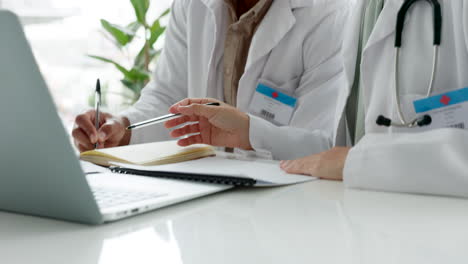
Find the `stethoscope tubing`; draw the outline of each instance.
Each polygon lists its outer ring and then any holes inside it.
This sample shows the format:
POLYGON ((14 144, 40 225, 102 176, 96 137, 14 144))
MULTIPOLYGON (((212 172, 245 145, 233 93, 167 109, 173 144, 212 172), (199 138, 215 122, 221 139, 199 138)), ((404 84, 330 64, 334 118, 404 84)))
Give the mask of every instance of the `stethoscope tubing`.
MULTIPOLYGON (((410 122, 405 119, 402 108, 400 97, 399 74, 400 50, 402 46, 402 40, 405 20, 408 10, 417 2, 422 0, 406 0, 403 4, 398 13, 396 27, 395 46, 394 69, 394 100, 397 106, 397 113, 401 123, 390 122, 391 126, 398 127, 406 127, 410 128, 420 126, 427 122, 421 122, 429 117, 425 116, 421 118, 416 118, 410 122)), ((432 94, 436 75, 439 55, 439 47, 441 43, 442 29, 442 13, 440 4, 438 0, 424 0, 431 4, 433 9, 434 40, 433 41, 434 46, 432 64, 432 71, 430 80, 425 97, 427 98, 432 94)))

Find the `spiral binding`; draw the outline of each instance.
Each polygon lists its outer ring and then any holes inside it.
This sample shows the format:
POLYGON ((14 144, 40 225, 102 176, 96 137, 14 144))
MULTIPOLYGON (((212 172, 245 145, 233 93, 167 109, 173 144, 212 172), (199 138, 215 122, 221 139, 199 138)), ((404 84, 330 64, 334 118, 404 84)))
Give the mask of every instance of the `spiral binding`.
POLYGON ((230 185, 242 187, 249 187, 254 186, 257 182, 255 179, 249 178, 226 176, 218 176, 212 175, 194 174, 174 172, 154 171, 148 171, 140 170, 118 167, 109 167, 110 171, 114 173, 134 175, 145 176, 150 177, 171 179, 184 180, 198 182, 218 184, 230 185))

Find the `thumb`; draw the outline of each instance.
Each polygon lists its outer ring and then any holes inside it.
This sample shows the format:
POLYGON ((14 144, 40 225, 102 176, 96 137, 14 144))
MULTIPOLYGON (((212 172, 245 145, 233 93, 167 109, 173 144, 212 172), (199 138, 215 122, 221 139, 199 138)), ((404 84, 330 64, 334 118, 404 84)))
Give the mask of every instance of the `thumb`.
POLYGON ((178 114, 179 112, 179 107, 181 106, 185 106, 190 104, 190 99, 185 99, 173 105, 169 108, 169 112, 173 114, 178 114))
POLYGON ((113 121, 109 121, 102 125, 98 132, 98 138, 100 142, 104 142, 111 138, 112 136, 115 132, 115 122, 113 121))

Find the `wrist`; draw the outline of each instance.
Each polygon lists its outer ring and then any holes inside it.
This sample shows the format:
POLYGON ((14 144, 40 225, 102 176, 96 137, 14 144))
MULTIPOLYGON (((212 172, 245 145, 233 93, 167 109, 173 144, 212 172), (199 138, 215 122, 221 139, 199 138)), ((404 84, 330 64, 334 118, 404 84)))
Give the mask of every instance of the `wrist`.
POLYGON ((243 128, 241 132, 242 137, 241 140, 241 144, 240 148, 244 150, 253 150, 253 148, 250 142, 250 116, 244 113, 243 114, 243 128))

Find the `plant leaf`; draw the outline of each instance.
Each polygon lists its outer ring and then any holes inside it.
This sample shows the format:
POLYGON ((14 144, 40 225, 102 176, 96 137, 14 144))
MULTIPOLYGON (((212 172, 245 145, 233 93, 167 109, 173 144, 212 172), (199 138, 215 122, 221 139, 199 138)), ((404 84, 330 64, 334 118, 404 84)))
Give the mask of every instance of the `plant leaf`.
MULTIPOLYGON (((143 46, 143 47, 135 59, 134 66, 134 68, 138 68, 143 69, 145 68, 145 46, 143 46)), ((149 55, 149 61, 151 62, 162 52, 159 50, 155 50, 152 48, 150 48, 149 55)))
POLYGON ((130 70, 125 69, 125 67, 110 59, 98 56, 91 55, 87 55, 90 57, 107 63, 113 64, 118 70, 124 74, 125 79, 130 80, 128 81, 136 82, 140 81, 141 82, 145 82, 149 80, 150 78, 150 73, 144 70, 134 67, 130 70))
POLYGON ((122 78, 121 83, 131 91, 133 95, 133 99, 132 102, 134 102, 138 99, 142 89, 144 88, 145 84, 144 82, 134 82, 127 79, 123 79, 122 78))
POLYGON ((167 9, 159 16, 157 20, 159 20, 164 17, 168 15, 170 13, 171 9, 169 8, 167 9))
POLYGON ((125 75, 124 76, 130 75, 130 71, 129 71, 124 67, 116 62, 110 59, 99 56, 92 55, 88 55, 88 57, 104 62, 112 64, 121 72, 125 75))
POLYGON ((132 68, 127 76, 126 75, 127 79, 137 82, 137 81, 144 82, 148 81, 150 78, 150 73, 144 70, 140 69, 133 67, 135 68, 132 68))
POLYGON ((150 5, 150 0, 131 0, 132 5, 135 11, 135 16, 136 14, 137 19, 140 23, 146 27, 147 27, 146 19, 146 15, 150 5))
POLYGON ((112 24, 107 21, 103 19, 101 19, 101 24, 105 30, 113 36, 119 45, 120 44, 121 46, 125 46, 135 34, 135 33, 128 29, 114 24, 112 24))
POLYGON ((132 81, 126 79, 122 79, 121 82, 121 83, 131 91, 134 93, 135 93, 135 83, 132 81))
POLYGON ((129 42, 131 42, 134 38, 135 37, 137 32, 141 26, 141 24, 138 21, 134 22, 133 22, 128 25, 127 24, 126 30, 132 34, 129 34, 129 42))
POLYGON ((161 25, 158 19, 153 24, 150 29, 151 34, 149 39, 149 43, 151 47, 152 47, 159 38, 161 36, 162 36, 166 28, 161 26, 161 25))
POLYGON ((133 22, 129 24, 128 24, 126 28, 131 32, 132 32, 134 35, 141 26, 141 24, 137 21, 133 22))
POLYGON ((167 16, 170 12, 170 8, 168 8, 154 21, 150 29, 151 35, 149 40, 151 47, 153 46, 155 42, 159 39, 160 36, 162 36, 166 28, 166 27, 161 26, 161 24, 160 22, 163 17, 167 16))

